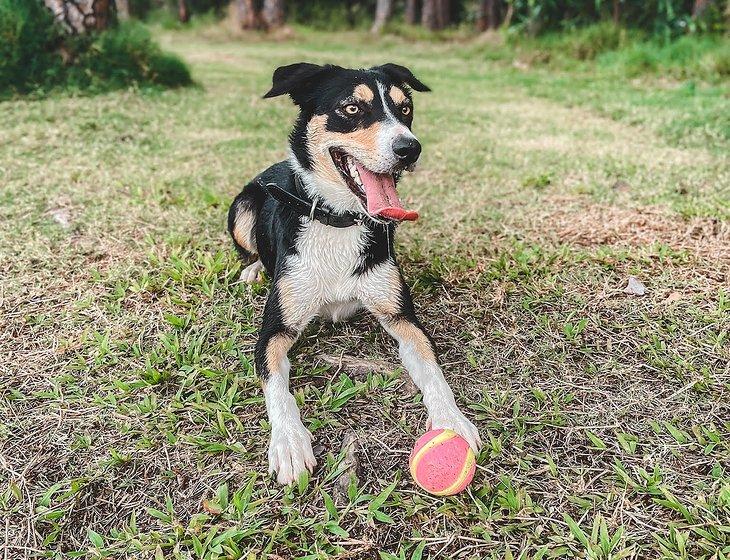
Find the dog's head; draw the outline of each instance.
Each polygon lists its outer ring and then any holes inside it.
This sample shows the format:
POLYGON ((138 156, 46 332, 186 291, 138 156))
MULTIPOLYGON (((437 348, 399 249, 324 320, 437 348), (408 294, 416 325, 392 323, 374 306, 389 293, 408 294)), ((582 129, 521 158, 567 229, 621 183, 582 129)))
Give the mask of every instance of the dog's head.
POLYGON ((410 90, 429 91, 428 87, 416 78, 409 69, 393 63, 366 69, 347 69, 337 66, 300 63, 277 68, 273 77, 273 86, 264 98, 288 94, 301 110, 290 140, 293 161, 311 195, 320 197, 335 210, 365 212, 377 220, 416 220, 418 213, 404 209, 396 191, 396 182, 403 170, 412 170, 421 152, 421 145, 411 131, 414 109, 410 90))

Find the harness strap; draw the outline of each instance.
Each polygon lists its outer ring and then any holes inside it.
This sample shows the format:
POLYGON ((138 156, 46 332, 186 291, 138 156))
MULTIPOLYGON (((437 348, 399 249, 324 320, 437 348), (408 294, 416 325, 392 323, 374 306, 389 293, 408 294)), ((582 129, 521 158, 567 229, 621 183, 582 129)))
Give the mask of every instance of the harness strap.
POLYGON ((339 214, 318 205, 316 201, 308 201, 286 190, 275 183, 261 184, 271 196, 279 202, 286 205, 294 212, 299 215, 314 219, 325 225, 337 228, 344 228, 362 224, 364 217, 361 213, 347 212, 339 214))

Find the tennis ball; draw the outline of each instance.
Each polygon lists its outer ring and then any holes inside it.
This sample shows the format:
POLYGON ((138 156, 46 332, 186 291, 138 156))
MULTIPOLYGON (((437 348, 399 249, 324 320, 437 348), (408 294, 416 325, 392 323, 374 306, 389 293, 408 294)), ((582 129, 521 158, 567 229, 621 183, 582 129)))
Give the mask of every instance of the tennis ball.
POLYGON ((475 456, 468 443, 460 436, 450 429, 438 429, 429 431, 418 439, 410 455, 409 462, 411 475, 419 486, 430 493, 439 496, 449 496, 460 492, 466 488, 472 480, 475 472, 476 464, 475 456))

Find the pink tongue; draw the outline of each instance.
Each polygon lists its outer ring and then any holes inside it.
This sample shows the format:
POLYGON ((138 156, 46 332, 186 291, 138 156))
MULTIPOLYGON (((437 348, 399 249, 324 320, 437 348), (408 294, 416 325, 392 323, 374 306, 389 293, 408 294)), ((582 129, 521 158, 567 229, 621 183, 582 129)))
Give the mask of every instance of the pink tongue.
POLYGON ((404 209, 402 204, 398 197, 393 176, 389 174, 375 173, 367 169, 356 162, 356 167, 363 184, 367 200, 367 212, 373 216, 381 216, 400 221, 406 220, 413 221, 418 218, 418 213, 404 209))

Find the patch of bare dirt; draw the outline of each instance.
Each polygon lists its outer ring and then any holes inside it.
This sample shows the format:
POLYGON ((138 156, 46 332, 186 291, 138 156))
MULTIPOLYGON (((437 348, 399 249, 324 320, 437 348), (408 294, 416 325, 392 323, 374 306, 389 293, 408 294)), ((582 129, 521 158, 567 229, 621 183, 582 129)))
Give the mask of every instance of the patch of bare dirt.
POLYGON ((632 209, 595 204, 576 203, 574 199, 567 197, 546 206, 545 210, 531 219, 528 228, 543 239, 547 237, 558 242, 587 247, 607 246, 645 246, 657 243, 665 244, 675 250, 685 250, 695 255, 716 261, 718 265, 726 268, 730 263, 730 225, 715 218, 697 217, 688 219, 654 208, 632 209))

